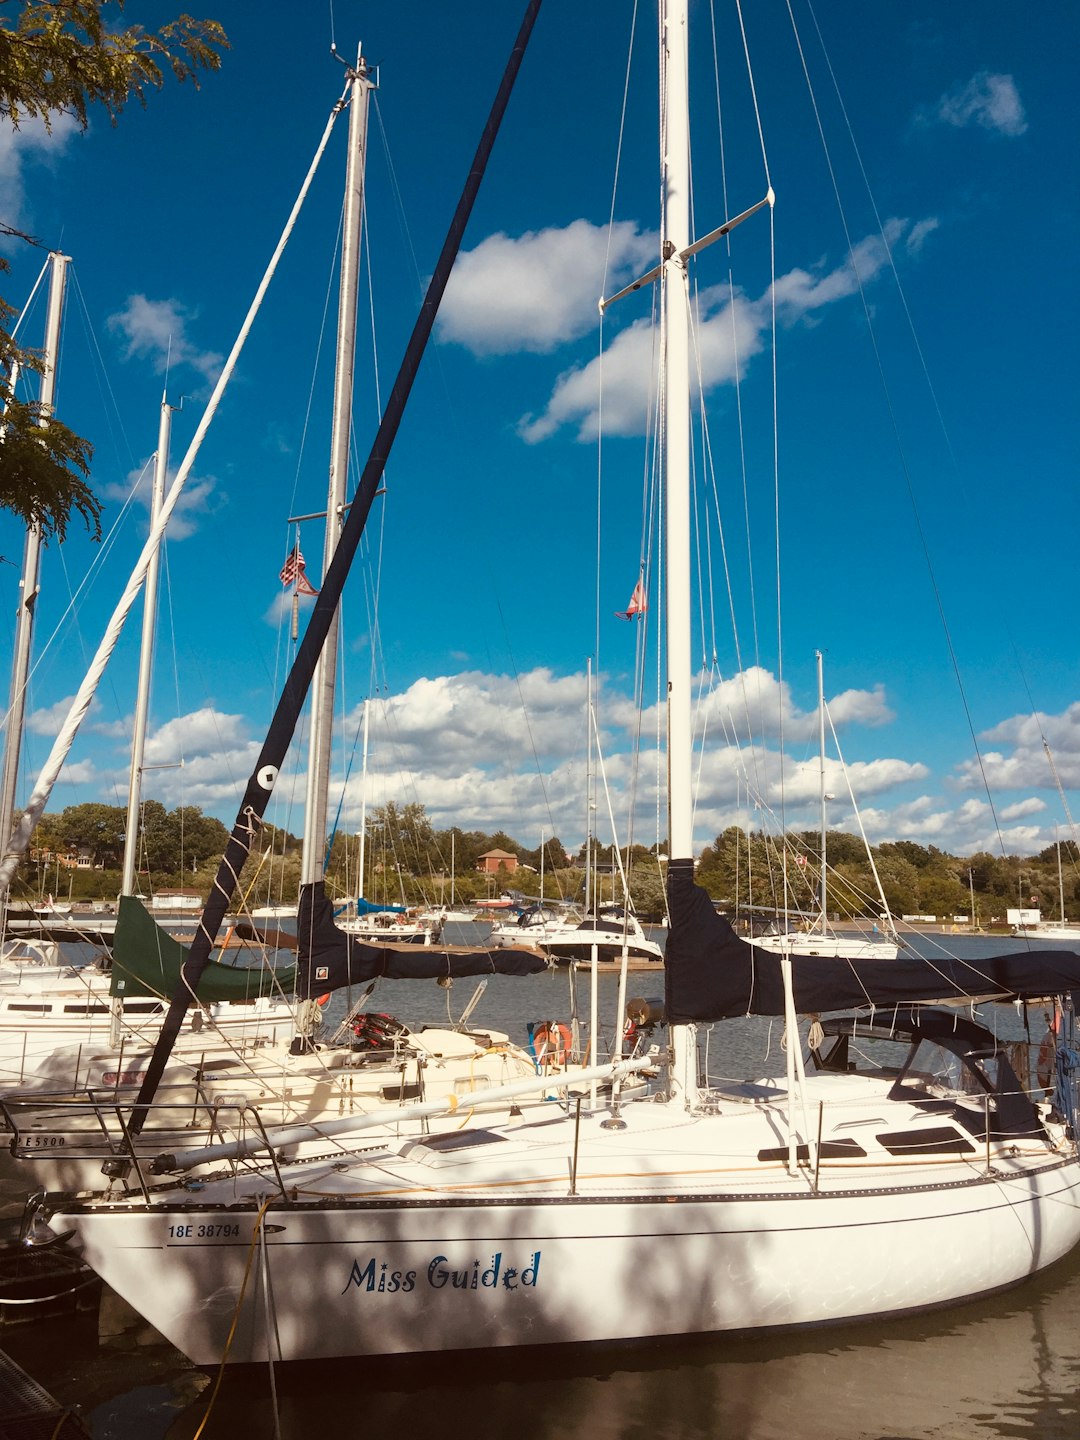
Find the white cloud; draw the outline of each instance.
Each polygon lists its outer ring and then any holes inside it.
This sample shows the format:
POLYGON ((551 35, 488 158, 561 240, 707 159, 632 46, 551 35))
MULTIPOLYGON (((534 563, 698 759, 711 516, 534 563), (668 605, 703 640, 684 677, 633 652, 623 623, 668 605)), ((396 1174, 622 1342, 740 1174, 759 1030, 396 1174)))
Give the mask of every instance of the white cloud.
MULTIPOLYGON (((818 730, 817 709, 801 710, 793 703, 788 683, 780 684, 771 671, 752 665, 741 673, 710 687, 706 700, 699 704, 696 724, 698 729, 715 730, 719 728, 743 747, 754 741, 778 739, 782 732, 788 743, 816 741, 818 730)), ((827 710, 837 728, 852 724, 879 726, 889 723, 894 717, 886 702, 884 687, 879 684, 872 691, 848 689, 827 703, 827 710)))
MULTIPOLYGON (((488 767, 497 770, 515 766, 526 751, 542 756, 564 756, 576 730, 585 744, 585 678, 579 674, 560 678, 544 667, 517 677, 469 671, 457 675, 418 679, 398 696, 378 703, 379 718, 372 716, 373 735, 381 731, 384 749, 383 767, 416 768, 459 769, 462 763, 474 767, 480 754, 490 756, 488 767)), ((355 729, 359 716, 354 713, 345 730, 355 729)))
MULTIPOLYGON (((24 728, 28 733, 53 737, 59 733, 66 720, 75 697, 73 693, 45 707, 41 707, 28 712, 24 720, 24 728)), ((88 714, 93 724, 87 724, 97 732, 104 722, 100 722, 101 706, 99 700, 95 698, 91 702, 88 714)))
MULTIPOLYGON (((215 502, 218 498, 216 477, 211 476, 195 477, 189 476, 168 523, 166 535, 169 540, 178 541, 188 538, 197 531, 199 519, 215 513, 219 507, 215 502)), ((123 506, 131 499, 149 514, 152 501, 153 461, 149 459, 140 469, 131 471, 123 484, 111 482, 102 487, 103 497, 123 506)), ((176 470, 169 468, 165 484, 166 494, 175 479, 176 470)))
MULTIPOLYGON (((169 807, 195 804, 211 815, 220 812, 232 820, 232 811, 257 760, 262 741, 251 737, 245 717, 206 706, 158 725, 146 738, 143 797, 157 799, 169 807)), ((127 767, 115 775, 117 785, 126 793, 127 767)))
MULTIPOLYGON (((280 592, 276 595, 264 614, 264 621, 276 629, 291 619, 294 595, 292 587, 283 587, 280 592)), ((301 593, 297 595, 298 603, 298 613, 302 618, 312 607, 315 597, 301 593)))
MULTIPOLYGON (((580 843, 586 827, 587 759, 584 673, 561 674, 542 666, 518 676, 473 671, 425 677, 372 703, 366 806, 418 801, 438 829, 453 824, 489 832, 501 828, 527 844, 556 833, 569 846, 580 843)), ((695 836, 699 848, 732 823, 778 829, 781 815, 791 830, 817 829, 819 796, 816 710, 811 700, 804 709, 765 667, 752 667, 716 686, 695 705, 695 724, 705 743, 695 765, 695 836), (781 716, 785 756, 780 752, 781 716)), ((1039 795, 1018 794, 994 811, 980 794, 918 794, 930 775, 923 762, 881 752, 864 754, 862 759, 826 760, 829 825, 856 834, 856 806, 871 842, 908 839, 961 855, 981 850, 1031 853, 1053 841, 1048 807, 1039 795)), ((149 737, 146 757, 148 768, 144 793, 170 806, 194 804, 231 822, 261 744, 244 717, 209 704, 157 727, 149 737)), ((609 676, 599 682, 600 767, 597 771, 594 831, 605 844, 614 837, 651 844, 666 827, 664 754, 657 748, 657 711, 640 718, 632 701, 609 676), (633 752, 638 736, 646 736, 636 760, 633 752)), ((893 718, 882 686, 841 691, 828 705, 846 750, 854 749, 844 732, 888 725, 893 718)), ((301 736, 279 779, 269 819, 300 832, 306 744, 301 736)), ((341 826, 351 832, 358 826, 364 788, 357 753, 347 784, 339 757, 330 787, 335 800, 345 784, 341 826)), ((1040 717, 1063 759, 1080 755, 1080 702, 1059 716, 1040 717)), ((126 756, 113 772, 79 760, 62 777, 95 785, 95 793, 124 793, 127 779, 126 756)), ((1025 745, 1046 771, 1039 724, 1029 717, 1012 717, 989 733, 1025 745)), ((38 732, 54 731, 67 707, 65 701, 35 715, 38 732)), ((346 735, 356 734, 359 714, 354 710, 343 725, 346 735)))
POLYGON ((58 788, 65 785, 80 786, 93 786, 95 795, 101 792, 101 777, 92 759, 85 758, 74 762, 66 762, 63 766, 57 781, 58 788))
POLYGON ((1000 809, 999 816, 1002 820, 1009 822, 1045 812, 1047 803, 1039 797, 1029 797, 1025 799, 1000 809))
POLYGON ((1046 846, 1054 837, 1048 826, 1015 823, 1044 810, 1042 802, 1034 798, 997 810, 996 814, 987 801, 971 797, 956 807, 943 802, 940 797, 923 796, 889 809, 863 809, 862 818, 872 843, 908 839, 923 845, 935 845, 946 852, 960 856, 982 852, 1031 854, 1046 846))
MULTIPOLYGON (((656 365, 656 334, 650 322, 642 318, 617 334, 602 356, 560 376, 545 409, 539 416, 525 415, 519 423, 519 432, 528 443, 538 443, 566 425, 575 427, 578 441, 593 441, 601 427, 607 435, 633 435, 643 433, 655 396, 656 365)), ((763 346, 765 330, 761 312, 742 297, 716 287, 701 293, 695 337, 695 380, 706 394, 721 384, 731 384, 763 346)))
POLYGON ((965 761, 957 767, 954 783, 961 789, 983 789, 985 780, 992 792, 1028 788, 1047 790, 1056 788, 1054 772, 1064 789, 1080 789, 1080 702, 1074 702, 1058 715, 1032 714, 1013 716, 981 734, 979 742, 999 747, 983 751, 981 768, 976 760, 965 761), (1043 737, 1053 757, 1053 767, 1047 756, 1043 737))
POLYGON ((185 366, 193 369, 208 382, 216 380, 221 368, 223 356, 215 352, 200 349, 187 335, 187 326, 198 316, 175 299, 151 300, 142 294, 132 294, 123 309, 107 319, 109 328, 122 336, 126 344, 125 359, 149 359, 156 374, 163 374, 170 368, 185 366))
POLYGON ((931 118, 960 129, 975 126, 1011 137, 1022 135, 1028 128, 1027 118, 1013 76, 981 71, 966 83, 943 95, 927 116, 921 116, 924 124, 931 118))
POLYGON ((930 217, 914 224, 906 239, 906 248, 909 254, 916 255, 921 252, 928 237, 940 227, 940 220, 935 217, 930 217))
POLYGON ((50 736, 57 735, 67 716, 74 698, 74 693, 49 706, 36 709, 26 715, 24 727, 29 733, 50 736))
POLYGON ((168 764, 206 753, 220 754, 228 752, 244 734, 246 723, 242 716, 218 711, 208 705, 197 710, 170 720, 158 727, 146 738, 145 756, 147 764, 168 764))
POLYGON ((473 250, 462 254, 455 266, 439 314, 441 338, 461 344, 479 356, 527 351, 545 353, 590 331, 596 325, 597 307, 607 275, 607 288, 611 291, 656 260, 658 242, 656 236, 640 232, 632 222, 618 222, 609 230, 579 218, 564 228, 550 228, 512 238, 502 232, 489 236, 473 250))
MULTIPOLYGON (((890 255, 902 244, 914 254, 938 222, 929 219, 916 222, 894 218, 885 222, 882 235, 870 236, 854 245, 850 256, 832 270, 797 268, 780 277, 757 301, 718 285, 699 292, 695 330, 694 382, 705 395, 741 376, 746 366, 767 345, 774 299, 779 320, 788 327, 814 318, 823 309, 858 292, 859 285, 868 286, 890 263, 890 255)), ((600 430, 609 435, 632 435, 644 433, 655 396, 656 336, 650 320, 640 318, 618 333, 601 356, 561 374, 542 413, 522 416, 518 431, 528 443, 538 443, 566 426, 574 427, 578 441, 593 441, 600 430)))
POLYGON ((72 117, 60 114, 54 117, 48 132, 40 119, 26 119, 16 130, 7 120, 0 122, 0 218, 8 225, 20 230, 33 230, 32 214, 26 206, 26 172, 31 166, 43 164, 53 166, 64 156, 73 138, 80 133, 80 127, 72 117))
MULTIPOLYGON (((376 702, 370 721, 368 806, 419 800, 437 826, 456 824, 490 831, 501 827, 521 840, 555 831, 567 844, 580 842, 586 823, 585 675, 559 675, 540 667, 517 678, 475 671, 418 680, 402 693, 376 702)), ((697 708, 697 726, 707 725, 703 759, 698 767, 697 833, 701 844, 727 825, 744 818, 748 782, 768 809, 778 809, 783 792, 790 824, 805 828, 817 824, 818 760, 804 758, 808 744, 816 750, 816 710, 800 711, 768 671, 755 669, 726 682, 697 708), (801 754, 786 761, 783 789, 776 742, 782 705, 788 749, 798 744, 801 754), (746 735, 745 710, 760 743, 754 754, 729 742, 734 730, 746 735)), ((630 829, 626 797, 635 792, 635 837, 652 844, 664 774, 664 758, 648 740, 634 770, 633 746, 640 720, 632 700, 606 681, 600 684, 599 719, 603 765, 597 776, 597 833, 611 838, 604 785, 612 793, 616 832, 623 841, 630 829)), ((859 801, 926 778, 923 764, 880 757, 848 765, 848 774, 859 801)), ((891 718, 880 686, 872 691, 848 691, 831 703, 837 725, 879 725, 891 718)), ((852 811, 840 761, 828 761, 827 786, 837 797, 830 812, 836 825, 852 811)), ((362 784, 355 763, 346 801, 347 828, 358 823, 362 784)), ((656 737, 656 713, 642 719, 639 733, 656 737)), ((346 731, 357 729, 357 713, 346 724, 346 731)))
MULTIPOLYGON (((812 315, 818 310, 857 292, 859 279, 866 286, 889 264, 889 254, 909 230, 909 221, 892 218, 885 222, 882 235, 871 235, 856 243, 845 261, 831 270, 818 269, 812 272, 797 268, 778 278, 772 288, 781 318, 791 324, 812 315)), ((763 320, 767 312, 764 301, 761 307, 763 320)))

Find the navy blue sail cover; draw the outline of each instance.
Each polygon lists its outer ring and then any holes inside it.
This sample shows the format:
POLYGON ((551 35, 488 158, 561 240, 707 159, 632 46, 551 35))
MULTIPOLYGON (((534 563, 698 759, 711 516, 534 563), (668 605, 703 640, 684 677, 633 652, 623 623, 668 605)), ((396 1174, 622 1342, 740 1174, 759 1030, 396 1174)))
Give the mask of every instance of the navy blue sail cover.
POLYGON ((301 887, 297 921, 297 991, 302 998, 318 996, 352 984, 362 984, 377 978, 412 979, 462 978, 498 974, 522 976, 538 973, 550 967, 543 953, 526 947, 487 947, 479 948, 383 944, 373 943, 340 930, 334 922, 333 907, 325 895, 323 881, 301 887))
MULTIPOLYGON (((849 959, 800 955, 791 957, 795 1008, 801 1014, 992 996, 1032 999, 1050 995, 1080 994, 1080 954, 1068 950, 1024 950, 966 961, 950 956, 849 959)), ((738 938, 728 921, 717 914, 708 893, 694 883, 692 860, 670 862, 668 880, 670 927, 665 954, 666 1013, 671 1024, 707 1022, 748 1014, 779 1016, 785 1012, 781 956, 738 938)))

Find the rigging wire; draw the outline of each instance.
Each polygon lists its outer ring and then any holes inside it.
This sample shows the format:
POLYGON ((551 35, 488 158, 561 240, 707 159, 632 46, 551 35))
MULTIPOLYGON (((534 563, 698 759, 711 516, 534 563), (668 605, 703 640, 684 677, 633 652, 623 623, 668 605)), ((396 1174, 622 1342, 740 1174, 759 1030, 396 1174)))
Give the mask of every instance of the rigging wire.
MULTIPOLYGON (((944 603, 923 522, 891 392, 877 339, 877 335, 831 154, 822 122, 817 97, 810 74, 802 39, 790 0, 785 0, 848 251, 848 256, 859 294, 870 344, 894 438, 901 472, 912 513, 917 537, 927 571, 949 658, 960 696, 975 756, 1003 858, 1005 854, 1005 842, 992 793, 944 603)), ((846 109, 843 104, 836 78, 812 4, 806 0, 827 66, 835 88, 872 207, 879 233, 915 344, 917 353, 954 465, 956 460, 921 346, 915 333, 913 320, 896 268, 891 246, 871 189, 846 109)))

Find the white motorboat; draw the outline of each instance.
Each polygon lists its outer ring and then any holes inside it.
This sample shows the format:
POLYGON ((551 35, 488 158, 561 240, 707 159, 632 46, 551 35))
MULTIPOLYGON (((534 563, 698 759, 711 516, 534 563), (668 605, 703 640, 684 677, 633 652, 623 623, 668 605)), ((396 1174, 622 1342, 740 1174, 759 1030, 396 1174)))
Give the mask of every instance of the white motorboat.
POLYGON ((803 930, 781 929, 754 937, 754 945, 778 954, 794 956, 829 956, 846 959, 896 959, 900 949, 897 944, 885 937, 857 931, 849 934, 839 932, 830 926, 812 925, 803 930))
POLYGON ((663 958, 662 946, 648 938, 636 917, 621 905, 607 905, 577 921, 534 909, 523 912, 519 924, 498 927, 493 933, 504 944, 537 944, 557 962, 590 962, 594 954, 598 960, 607 962, 618 961, 624 953, 632 960, 660 962, 663 958))

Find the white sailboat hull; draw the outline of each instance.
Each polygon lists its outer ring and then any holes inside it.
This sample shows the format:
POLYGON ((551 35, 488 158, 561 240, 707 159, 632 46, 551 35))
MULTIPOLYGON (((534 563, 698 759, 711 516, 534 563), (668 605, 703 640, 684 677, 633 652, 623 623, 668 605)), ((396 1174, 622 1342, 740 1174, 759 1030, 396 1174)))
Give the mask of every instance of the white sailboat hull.
POLYGON ((845 935, 791 932, 786 934, 757 936, 751 941, 754 945, 778 954, 794 956, 821 956, 857 960, 876 959, 888 961, 896 959, 900 953, 898 945, 890 941, 858 935, 845 935))
MULTIPOLYGON (((111 1000, 108 976, 90 968, 26 966, 17 971, 9 968, 0 978, 0 1082, 6 1090, 17 1087, 45 1071, 55 1084, 77 1084, 92 1052, 108 1045, 111 1025, 111 1000), (54 1058, 62 1050, 72 1066, 66 1074, 54 1058)), ((195 1046, 215 1043, 218 1031, 235 1043, 287 1043, 295 1031, 294 1007, 283 999, 263 998, 249 1002, 220 1002, 190 1009, 182 1035, 195 1046)), ((132 1066, 124 1059, 141 1049, 153 1048, 168 1002, 146 999, 126 1002, 121 1030, 125 1048, 117 1053, 117 1074, 130 1075, 132 1066)))
POLYGON ((271 1176, 222 1182, 154 1204, 64 1205, 49 1217, 55 1231, 74 1230, 85 1257, 107 1282, 198 1365, 271 1359, 293 1360, 594 1343, 818 1325, 943 1306, 1009 1286, 1059 1260, 1080 1238, 1080 1165, 1040 1144, 995 1148, 993 1155, 889 1163, 870 1155, 861 1166, 823 1164, 815 1185, 807 1167, 790 1177, 780 1164, 755 1164, 757 1144, 778 1137, 757 1109, 743 1116, 665 1116, 666 1107, 636 1102, 626 1108, 628 1131, 605 1131, 597 1114, 575 1136, 572 1120, 522 1127, 533 1136, 506 1136, 442 1154, 436 1142, 283 1179, 289 1199, 283 1198, 271 1176), (271 1198, 264 1244, 254 1239, 258 1204, 271 1198), (576 1193, 569 1193, 574 1146, 579 1150, 576 1193))

